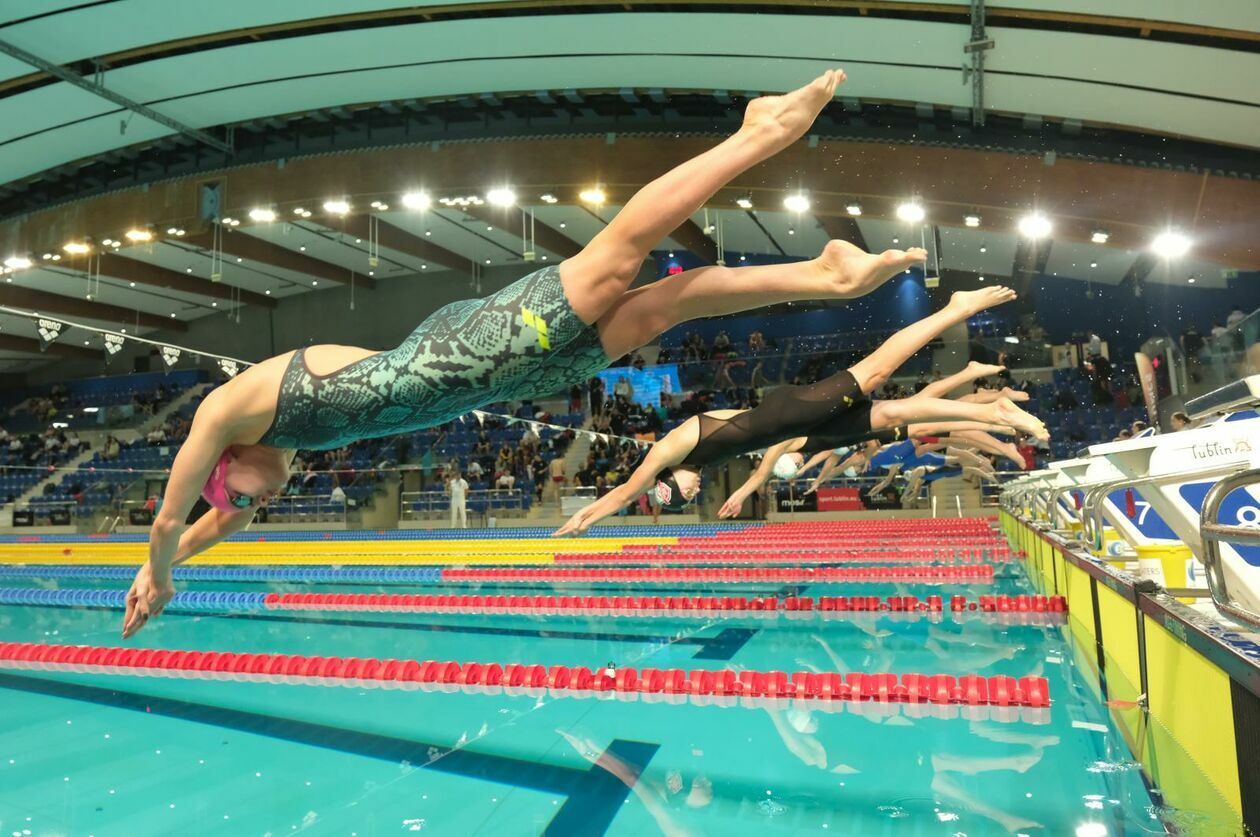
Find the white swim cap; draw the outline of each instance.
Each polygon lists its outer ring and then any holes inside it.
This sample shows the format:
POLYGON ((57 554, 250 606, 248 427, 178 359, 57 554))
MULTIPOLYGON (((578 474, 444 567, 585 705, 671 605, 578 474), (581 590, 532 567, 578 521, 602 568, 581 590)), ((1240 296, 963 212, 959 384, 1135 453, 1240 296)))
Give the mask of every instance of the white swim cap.
POLYGON ((846 477, 853 478, 857 476, 857 471, 855 467, 851 466, 845 469, 844 474, 846 477))
POLYGON ((799 470, 799 464, 796 459, 792 454, 784 454, 779 457, 774 466, 773 471, 776 478, 783 480, 790 480, 795 478, 799 470))

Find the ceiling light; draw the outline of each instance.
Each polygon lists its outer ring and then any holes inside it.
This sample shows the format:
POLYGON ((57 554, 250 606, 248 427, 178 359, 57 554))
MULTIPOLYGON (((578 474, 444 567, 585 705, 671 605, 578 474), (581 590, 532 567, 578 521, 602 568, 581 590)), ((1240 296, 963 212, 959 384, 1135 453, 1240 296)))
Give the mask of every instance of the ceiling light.
POLYGON ((14 270, 31 268, 32 262, 29 258, 20 256, 11 256, 4 261, 5 266, 14 270))
POLYGON ((294 208, 293 213, 295 215, 302 216, 306 211, 303 207, 294 208))
POLYGON ((1091 262, 1089 266, 1092 268, 1097 268, 1099 264, 1095 261, 1096 262, 1091 262))
POLYGON ((175 313, 171 313, 170 316, 172 318, 176 318, 176 314, 175 313))
POLYGON ((1091 238, 1091 242, 1097 244, 1106 244, 1109 239, 1109 233, 1105 230, 1101 228, 1097 228, 1092 231, 1091 238))
POLYGON ((1155 238, 1151 245, 1151 249, 1158 255, 1166 259, 1179 258, 1183 256, 1190 250, 1192 243, 1190 239, 1180 232, 1170 230, 1162 233, 1155 238))
POLYGON ((211 303, 212 307, 217 308, 218 304, 217 301, 214 301, 211 303))
POLYGON ((430 237, 433 235, 432 234, 431 230, 426 230, 425 235, 426 237, 430 237))
POLYGON ((439 199, 439 203, 445 206, 451 206, 461 208, 466 208, 470 206, 482 206, 485 202, 483 199, 475 195, 466 196, 444 197, 439 199))
MULTIPOLYGON (((85 254, 91 252, 91 245, 85 242, 69 242, 63 245, 63 250, 68 253, 75 255, 85 254)), ((52 258, 50 253, 49 258, 52 258)))
POLYGON ((276 221, 276 211, 266 208, 254 208, 249 211, 249 216, 252 221, 263 223, 269 223, 276 221))
POLYGON ((1196 281, 1196 277, 1192 276, 1188 276, 1188 283, 1193 285, 1196 281))
POLYGON ((740 208, 746 210, 751 210, 753 207, 753 203, 750 197, 742 197, 737 199, 736 200, 736 205, 740 208))
POLYGON ((487 224, 486 231, 488 231, 488 232, 493 230, 493 227, 487 224))
POLYGON ((237 263, 242 263, 243 259, 239 257, 235 259, 237 263))
POLYGON ((899 238, 895 236, 892 240, 893 245, 894 244, 899 244, 899 238))
POLYGON ((859 217, 862 215, 862 207, 858 202, 853 202, 846 205, 846 211, 850 216, 859 217))
POLYGON ((324 211, 336 215, 347 215, 351 210, 351 204, 347 201, 343 199, 326 200, 323 204, 324 211))
POLYGON ((272 291, 270 289, 266 289, 265 291, 265 295, 271 295, 272 291))
POLYGON ((192 274, 193 270, 191 267, 187 267, 189 268, 186 268, 186 273, 192 274))
POLYGON ((318 283, 317 280, 312 280, 311 285, 313 286, 317 286, 318 283))
POLYGON ((44 253, 42 257, 45 260, 50 260, 53 254, 49 253, 44 253))
MULTIPOLYGON (((117 240, 113 240, 110 246, 116 249, 121 246, 121 242, 117 240)), ((59 258, 54 254, 54 260, 57 260, 59 258)))
POLYGON ((601 205, 605 203, 607 195, 600 187, 595 187, 583 190, 579 194, 579 199, 584 202, 596 205, 601 205))
POLYGON ((795 232, 794 228, 789 228, 787 232, 789 236, 794 236, 795 232))
POLYGON ((408 192, 403 195, 401 199, 403 204, 407 209, 416 210, 425 210, 431 207, 432 200, 429 194, 424 192, 408 192))
POLYGON ((173 236, 177 234, 178 228, 174 227, 170 227, 166 231, 168 235, 172 235, 173 236))
POLYGON ((512 207, 516 202, 516 194, 510 187, 501 187, 489 190, 486 194, 486 200, 495 206, 504 207, 512 207))
POLYGON ((427 270, 427 264, 422 264, 421 267, 422 270, 427 270))
POLYGON ((129 283, 129 287, 133 287, 132 288, 136 287, 136 283, 133 281, 129 283))
POLYGON ((386 204, 378 200, 371 202, 370 207, 374 209, 384 209, 388 208, 386 204))
POLYGON ((978 277, 978 281, 980 282, 984 282, 985 281, 985 277, 982 275, 978 277))
POLYGON ((916 201, 909 201, 898 205, 895 211, 896 216, 899 220, 910 223, 915 223, 923 221, 926 216, 925 210, 921 204, 916 201))
POLYGON ((565 229, 568 225, 564 222, 560 222, 559 227, 561 229, 565 229))
POLYGON ((982 244, 979 249, 980 253, 987 253, 987 246, 982 244))
POLYGON ((491 259, 488 258, 484 260, 486 264, 490 264, 491 263, 491 259))
POLYGON ((233 218, 229 217, 225 217, 221 219, 221 224, 225 226, 231 226, 237 223, 233 218))
POLYGON ((783 204, 785 209, 792 212, 802 213, 810 210, 810 202, 807 196, 803 193, 798 193, 784 197, 783 204))
POLYGON ((980 226, 981 220, 980 216, 973 214, 967 214, 964 219, 964 223, 966 227, 974 228, 980 226))
POLYGON ((302 246, 300 246, 299 249, 301 252, 305 252, 306 248, 304 245, 302 246))
POLYGON ((540 199, 545 203, 550 204, 554 204, 558 202, 558 198, 554 195, 549 193, 547 193, 540 196, 540 199))
POLYGON ((1048 236, 1052 230, 1052 224, 1049 218, 1043 214, 1034 212, 1024 216, 1018 221, 1018 229, 1021 235, 1030 239, 1039 239, 1048 236))
POLYGON ((368 274, 370 276, 374 276, 374 271, 369 271, 368 274))
POLYGON ((672 259, 675 258, 675 253, 671 251, 671 252, 668 253, 668 258, 672 259))
POLYGON ((152 240, 153 234, 149 229, 130 229, 125 233, 125 237, 130 241, 135 242, 148 242, 152 240))
POLYGON ((356 244, 360 244, 362 243, 362 239, 360 238, 356 238, 355 241, 356 244))

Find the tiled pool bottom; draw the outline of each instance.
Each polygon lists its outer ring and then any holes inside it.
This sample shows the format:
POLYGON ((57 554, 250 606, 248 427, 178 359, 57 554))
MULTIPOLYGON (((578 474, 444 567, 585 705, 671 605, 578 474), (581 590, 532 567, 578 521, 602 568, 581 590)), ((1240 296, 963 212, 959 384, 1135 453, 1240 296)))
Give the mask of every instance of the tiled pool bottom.
MULTIPOLYGON (((168 614, 136 638, 150 647, 565 665, 840 671, 1046 676, 1053 701, 1046 724, 990 719, 912 717, 903 711, 871 712, 845 701, 833 712, 785 700, 727 707, 542 694, 518 696, 8 670, 0 672, 5 722, 0 740, 0 834, 396 834, 751 834, 808 832, 842 834, 1134 834, 1166 830, 1126 746, 1083 680, 1062 628, 1004 626, 985 620, 768 620, 756 617, 644 617, 272 612, 205 616, 168 614)), ((2 606, 0 640, 118 646, 121 613, 105 609, 2 606)), ((931 593, 1028 592, 1014 580, 972 589, 946 585, 931 593)), ((926 587, 860 584, 863 595, 925 594, 926 587)), ((810 585, 804 595, 853 595, 856 585, 810 585)), ((742 585, 726 594, 776 594, 783 588, 742 585)), ((216 583, 182 589, 274 589, 216 583)), ((700 596, 709 590, 674 586, 653 588, 700 596)))

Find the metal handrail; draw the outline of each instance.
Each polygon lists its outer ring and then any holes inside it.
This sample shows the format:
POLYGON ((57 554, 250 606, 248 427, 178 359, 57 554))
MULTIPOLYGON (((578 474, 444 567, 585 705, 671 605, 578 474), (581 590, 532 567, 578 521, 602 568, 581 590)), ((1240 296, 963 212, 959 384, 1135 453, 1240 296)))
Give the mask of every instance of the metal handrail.
POLYGON ((1218 518, 1220 507, 1227 496, 1236 489, 1260 482, 1260 469, 1253 469, 1224 477, 1210 489, 1205 499, 1200 515, 1200 531, 1203 544, 1202 555, 1210 592, 1216 608, 1224 615, 1252 629, 1260 629, 1260 615, 1247 609, 1239 604, 1230 596, 1221 563, 1219 543, 1223 541, 1238 543, 1260 544, 1260 529, 1238 526, 1221 525, 1218 518))

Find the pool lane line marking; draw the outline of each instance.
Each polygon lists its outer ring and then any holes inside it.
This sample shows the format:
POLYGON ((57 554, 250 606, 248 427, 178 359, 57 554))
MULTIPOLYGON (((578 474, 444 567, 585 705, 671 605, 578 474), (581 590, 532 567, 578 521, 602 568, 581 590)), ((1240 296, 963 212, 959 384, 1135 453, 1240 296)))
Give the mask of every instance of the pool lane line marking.
MULTIPOLYGON (((137 692, 0 672, 0 688, 61 698, 198 723, 394 763, 408 761, 417 768, 568 797, 551 821, 546 834, 603 834, 633 789, 597 764, 583 770, 397 737, 137 692), (551 830, 557 822, 570 830, 551 830), (430 749, 436 749, 440 756, 430 759, 430 749)), ((611 756, 633 766, 636 779, 661 745, 615 738, 600 756, 611 756)))

